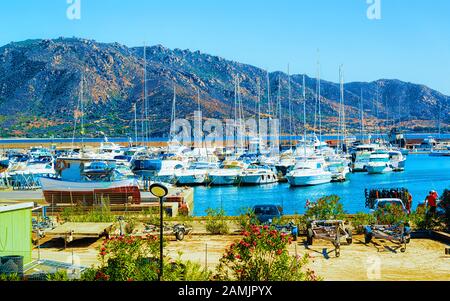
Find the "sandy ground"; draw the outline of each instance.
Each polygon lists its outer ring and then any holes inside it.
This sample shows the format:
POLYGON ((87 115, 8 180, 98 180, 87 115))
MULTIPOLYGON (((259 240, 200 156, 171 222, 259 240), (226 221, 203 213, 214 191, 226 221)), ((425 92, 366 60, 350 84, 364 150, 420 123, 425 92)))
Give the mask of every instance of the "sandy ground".
MULTIPOLYGON (((362 236, 356 236, 352 245, 341 245, 341 257, 336 257, 333 245, 326 241, 315 241, 313 246, 306 248, 304 242, 304 238, 300 237, 298 241, 290 246, 290 253, 301 255, 307 253, 312 258, 308 266, 325 280, 373 281, 384 280, 392 281, 403 280, 422 280, 426 281, 433 280, 450 280, 450 256, 445 256, 445 249, 448 245, 436 241, 425 239, 413 239, 407 247, 405 254, 395 249, 395 245, 391 243, 372 243, 365 246, 362 236)), ((166 254, 172 258, 177 258, 181 252, 181 259, 197 262, 203 265, 207 264, 209 269, 214 269, 227 246, 240 237, 235 235, 221 236, 197 235, 190 235, 185 237, 184 241, 178 242, 171 239, 166 249, 166 254)), ((90 266, 98 264, 96 247, 101 244, 101 240, 82 240, 73 242, 64 251, 64 243, 59 240, 51 240, 41 246, 40 252, 41 258, 67 262, 74 262, 86 266, 90 266)), ((38 258, 38 251, 36 248, 33 252, 33 258, 38 258)))

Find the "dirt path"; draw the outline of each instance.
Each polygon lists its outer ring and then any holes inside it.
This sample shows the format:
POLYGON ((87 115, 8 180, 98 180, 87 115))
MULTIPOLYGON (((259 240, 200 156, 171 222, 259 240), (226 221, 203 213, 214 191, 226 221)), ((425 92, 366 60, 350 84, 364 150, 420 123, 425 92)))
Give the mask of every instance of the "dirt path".
MULTIPOLYGON (((302 237, 294 244, 290 246, 290 253, 295 254, 309 254, 311 262, 307 265, 325 280, 347 280, 351 281, 384 280, 392 281, 407 280, 450 280, 450 256, 445 256, 445 244, 431 240, 423 239, 413 239, 407 248, 405 253, 393 250, 393 244, 387 242, 385 247, 374 244, 364 245, 362 236, 356 236, 352 245, 348 246, 343 244, 341 248, 341 256, 336 258, 332 244, 325 241, 315 241, 313 246, 306 248, 302 237)), ((173 258, 178 258, 180 251, 182 260, 189 260, 200 263, 203 267, 206 263, 212 271, 228 245, 240 237, 233 235, 224 236, 190 235, 180 242, 171 240, 166 248, 166 254, 173 258)), ((98 264, 96 248, 101 242, 86 240, 72 243, 68 249, 63 250, 63 244, 51 241, 41 248, 41 258, 70 262, 72 257, 72 250, 76 260, 79 260, 80 264, 87 266, 98 264)), ((37 258, 36 248, 33 252, 33 257, 37 258)))

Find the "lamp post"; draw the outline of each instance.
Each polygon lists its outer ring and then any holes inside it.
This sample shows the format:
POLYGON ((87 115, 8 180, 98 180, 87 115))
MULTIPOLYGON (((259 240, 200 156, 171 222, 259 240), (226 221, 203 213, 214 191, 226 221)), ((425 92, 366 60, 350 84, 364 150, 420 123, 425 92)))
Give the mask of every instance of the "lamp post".
POLYGON ((163 201, 164 197, 168 194, 168 189, 164 186, 160 184, 156 183, 155 183, 150 186, 150 192, 155 196, 159 198, 160 206, 160 271, 158 277, 158 279, 160 282, 163 274, 163 201))

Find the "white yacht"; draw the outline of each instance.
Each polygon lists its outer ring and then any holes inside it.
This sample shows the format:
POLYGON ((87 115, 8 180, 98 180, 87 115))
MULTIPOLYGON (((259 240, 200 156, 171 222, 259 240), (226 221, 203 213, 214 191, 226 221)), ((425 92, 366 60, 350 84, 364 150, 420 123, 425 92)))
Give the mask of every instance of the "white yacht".
POLYGON ((275 171, 270 168, 266 166, 251 165, 250 167, 241 172, 239 183, 242 185, 257 185, 270 184, 278 182, 278 178, 275 171))
POLYGON ((348 160, 345 159, 338 156, 334 156, 336 157, 332 157, 328 158, 327 163, 327 168, 332 174, 332 181, 335 182, 345 182, 347 179, 348 175, 350 172, 349 164, 348 160))
POLYGON ((175 170, 175 174, 176 184, 181 185, 200 185, 205 184, 209 182, 209 178, 208 173, 212 170, 218 169, 219 165, 218 163, 202 162, 194 162, 186 169, 175 170))
POLYGON ((430 156, 437 157, 450 157, 450 146, 446 146, 446 147, 435 148, 434 147, 430 153, 430 156))
POLYGON ((401 150, 390 150, 389 152, 389 156, 390 162, 394 171, 402 171, 405 169, 407 157, 404 155, 403 154, 401 150))
POLYGON ((220 186, 231 185, 237 184, 242 171, 247 166, 243 162, 237 161, 225 161, 219 169, 213 170, 209 172, 210 185, 220 186))
POLYGON ((367 165, 367 172, 370 174, 380 174, 387 173, 393 171, 393 169, 390 160, 389 153, 382 151, 376 151, 370 155, 369 163, 367 165))
POLYGON ((367 166, 370 160, 370 157, 372 153, 378 149, 379 149, 379 146, 375 144, 364 144, 356 147, 355 153, 353 155, 352 160, 353 162, 351 166, 353 172, 363 172, 367 171, 367 166))
POLYGON ((328 183, 330 183, 332 179, 332 173, 326 170, 326 165, 324 159, 322 158, 313 157, 306 160, 301 160, 295 165, 293 170, 288 173, 286 177, 288 181, 291 186, 310 186, 328 183))

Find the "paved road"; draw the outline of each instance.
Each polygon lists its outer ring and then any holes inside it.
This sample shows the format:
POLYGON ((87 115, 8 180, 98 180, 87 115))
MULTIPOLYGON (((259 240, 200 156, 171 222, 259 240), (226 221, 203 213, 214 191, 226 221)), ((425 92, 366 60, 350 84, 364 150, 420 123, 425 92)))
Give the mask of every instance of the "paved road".
POLYGON ((43 200, 42 190, 28 191, 13 191, 9 190, 7 191, 0 191, 0 200, 7 200, 22 201, 39 200, 43 200))

